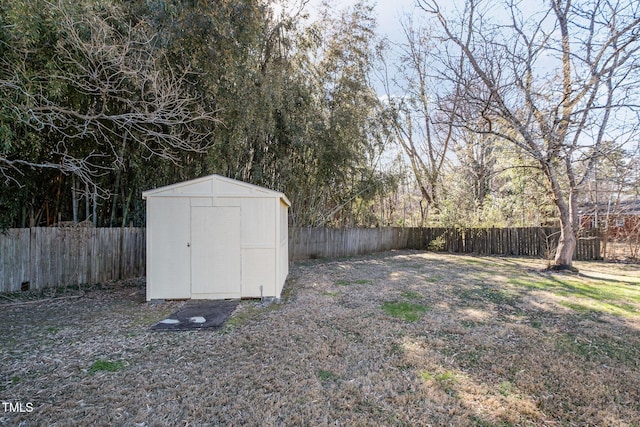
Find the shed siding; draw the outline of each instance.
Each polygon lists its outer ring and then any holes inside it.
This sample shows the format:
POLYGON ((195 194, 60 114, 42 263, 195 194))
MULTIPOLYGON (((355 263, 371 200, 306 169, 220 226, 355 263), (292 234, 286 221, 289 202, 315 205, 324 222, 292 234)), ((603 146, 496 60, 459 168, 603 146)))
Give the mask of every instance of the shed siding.
POLYGON ((242 230, 242 247, 265 248, 275 249, 275 243, 274 239, 276 214, 273 209, 273 198, 250 198, 248 199, 241 199, 241 205, 243 213, 242 230))
POLYGON ((260 286, 263 285, 263 292, 262 296, 275 296, 276 284, 275 250, 271 249, 242 249, 242 263, 243 277, 242 296, 248 298, 256 298, 261 296, 260 286))
POLYGON ((197 207, 210 207, 214 206, 214 201, 213 197, 191 197, 190 200, 190 205, 192 208, 197 207))
POLYGON ((213 194, 212 181, 202 181, 204 182, 199 182, 188 185, 180 186, 174 190, 174 194, 179 195, 193 195, 204 194, 208 195, 213 194))
POLYGON ((216 180, 215 194, 222 197, 227 196, 231 196, 235 197, 240 196, 246 196, 251 194, 251 189, 246 186, 226 181, 216 180))
POLYGON ((279 261, 278 270, 278 274, 276 282, 276 295, 280 295, 289 271, 289 267, 288 262, 289 262, 288 251, 288 206, 280 200, 277 208, 279 211, 279 248, 277 256, 279 261))

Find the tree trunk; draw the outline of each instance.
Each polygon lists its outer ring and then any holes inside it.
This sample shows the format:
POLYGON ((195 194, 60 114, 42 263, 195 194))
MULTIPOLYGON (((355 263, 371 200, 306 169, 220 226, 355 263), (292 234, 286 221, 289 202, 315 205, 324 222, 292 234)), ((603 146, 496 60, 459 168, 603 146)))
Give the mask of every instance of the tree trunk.
POLYGON ((126 226, 127 222, 127 218, 129 210, 129 207, 133 193, 132 187, 129 191, 129 193, 123 208, 122 224, 121 227, 123 228, 126 226))
POLYGON ((569 203, 565 200, 563 191, 557 178, 556 170, 551 162, 546 161, 542 163, 543 169, 548 180, 553 194, 554 202, 558 209, 561 229, 561 232, 552 268, 553 270, 572 269, 573 256, 575 251, 577 242, 574 227, 575 206, 577 199, 571 194, 568 201, 569 203))
POLYGON ((122 168, 118 167, 116 171, 116 179, 114 187, 113 196, 111 207, 111 211, 109 223, 109 227, 113 227, 115 222, 116 216, 117 202, 120 189, 120 182, 121 178, 122 168))
POLYGON ((98 197, 98 192, 97 187, 95 184, 94 187, 92 205, 92 213, 93 227, 97 227, 98 225, 97 211, 98 197))
POLYGON ((91 211, 90 198, 91 200, 91 194, 89 190, 89 183, 85 181, 85 220, 89 220, 90 219, 91 211))
POLYGON ((569 211, 563 203, 563 207, 558 206, 561 210, 560 214, 561 226, 561 232, 555 256, 553 269, 570 269, 572 266, 573 257, 576 247, 577 242, 572 222, 571 223, 569 211))
POLYGON ((72 175, 72 218, 74 223, 78 223, 78 212, 79 206, 78 208, 79 203, 78 198, 78 193, 76 185, 76 179, 75 175, 72 175))
MULTIPOLYGON (((122 177, 123 165, 121 164, 117 164, 116 169, 116 178, 111 209, 110 221, 109 222, 109 227, 113 227, 115 222, 116 217, 117 203, 118 197, 120 190, 120 186, 122 177)), ((127 138, 128 133, 126 131, 123 138, 123 141, 119 155, 119 161, 124 162, 125 153, 127 138)), ((123 217, 123 225, 125 221, 123 217)))

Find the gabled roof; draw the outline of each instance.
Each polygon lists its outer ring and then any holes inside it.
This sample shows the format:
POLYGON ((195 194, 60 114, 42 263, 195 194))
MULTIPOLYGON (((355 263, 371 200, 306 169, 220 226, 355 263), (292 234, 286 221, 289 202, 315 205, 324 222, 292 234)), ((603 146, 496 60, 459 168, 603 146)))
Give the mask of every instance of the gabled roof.
POLYGON ((640 215, 640 200, 628 199, 630 200, 621 200, 616 203, 601 202, 596 205, 595 203, 590 203, 584 204, 579 207, 579 214, 584 215, 592 215, 597 211, 599 215, 609 213, 619 215, 640 215))
POLYGON ((288 207, 292 205, 284 193, 273 190, 263 187, 215 174, 206 176, 165 186, 152 189, 142 192, 142 198, 146 199, 150 196, 182 196, 186 197, 191 196, 197 197, 214 196, 246 196, 253 197, 263 195, 280 198, 288 207), (216 189, 215 182, 226 184, 225 188, 228 190, 222 194, 216 193, 216 189), (237 192, 230 192, 231 187, 237 189, 237 192))

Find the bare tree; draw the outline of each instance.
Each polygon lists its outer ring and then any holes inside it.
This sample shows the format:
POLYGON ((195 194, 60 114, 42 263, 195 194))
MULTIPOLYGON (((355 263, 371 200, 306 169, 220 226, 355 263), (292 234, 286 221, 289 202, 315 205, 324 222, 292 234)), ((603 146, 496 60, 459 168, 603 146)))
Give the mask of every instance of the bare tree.
MULTIPOLYGON (((450 53, 464 59, 466 71, 482 84, 483 90, 478 91, 470 84, 464 94, 467 105, 473 106, 481 125, 475 128, 475 132, 492 134, 514 144, 536 160, 547 179, 548 189, 558 210, 562 234, 555 255, 555 268, 570 267, 576 246, 577 212, 578 197, 592 171, 603 141, 608 138, 621 145, 637 135, 637 126, 625 127, 630 120, 637 124, 639 76, 640 22, 640 4, 633 0, 613 2, 602 0, 589 1, 549 0, 549 9, 534 13, 521 10, 523 3, 510 0, 505 2, 506 20, 488 13, 496 4, 474 0, 467 0, 464 10, 455 22, 447 17, 436 0, 419 0, 420 7, 436 18, 450 47, 450 53), (586 160, 587 166, 580 174, 576 165, 586 160)), ((453 82, 466 84, 465 75, 452 72, 453 82)))
MULTIPOLYGON (((47 5, 58 19, 60 37, 54 46, 56 58, 55 66, 50 75, 35 75, 26 63, 8 63, 5 58, 0 65, 5 71, 0 82, 0 92, 14 101, 12 107, 15 121, 25 128, 42 135, 48 140, 46 160, 35 160, 21 156, 20 152, 9 154, 0 151, 0 171, 8 178, 18 182, 21 168, 51 168, 76 176, 91 188, 98 189, 97 178, 122 163, 126 146, 130 145, 144 156, 155 156, 176 161, 176 154, 183 150, 201 152, 207 149, 209 130, 205 123, 214 121, 211 113, 202 110, 195 99, 185 89, 185 75, 173 75, 160 50, 154 47, 154 36, 144 21, 133 24, 127 21, 116 8, 104 8, 103 13, 90 10, 72 14, 63 2, 47 5)), ((14 54, 27 62, 28 51, 14 54)))
POLYGON ((441 95, 442 76, 438 72, 436 47, 437 40, 427 29, 414 27, 413 22, 408 18, 402 25, 405 41, 399 45, 401 53, 396 65, 397 70, 393 79, 388 78, 385 65, 383 80, 386 92, 389 119, 396 140, 407 157, 426 206, 421 206, 421 213, 423 224, 428 216, 430 207, 438 208, 443 167, 453 140, 453 128, 451 119, 455 114, 460 98, 453 94, 441 95), (402 95, 394 94, 395 90, 402 95))

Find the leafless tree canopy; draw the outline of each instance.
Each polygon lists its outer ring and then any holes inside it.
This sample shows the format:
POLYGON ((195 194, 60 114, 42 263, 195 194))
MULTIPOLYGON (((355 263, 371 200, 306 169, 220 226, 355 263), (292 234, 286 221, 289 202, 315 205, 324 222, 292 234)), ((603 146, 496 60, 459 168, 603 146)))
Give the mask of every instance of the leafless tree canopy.
POLYGON ((515 145, 535 159, 547 178, 549 191, 559 211, 563 234, 556 256, 556 264, 570 266, 575 244, 575 231, 577 227, 577 201, 599 155, 604 141, 611 140, 622 146, 638 135, 638 92, 640 81, 638 54, 640 47, 640 4, 631 0, 619 2, 555 0, 549 1, 549 8, 531 13, 523 9, 525 3, 505 2, 500 9, 488 2, 468 0, 459 16, 451 17, 438 1, 420 0, 420 7, 437 20, 449 45, 448 52, 462 58, 464 66, 450 71, 451 86, 465 88, 466 116, 459 116, 459 126, 470 127, 476 132, 494 135, 515 145), (581 171, 575 166, 586 159, 588 166, 581 171), (495 15, 497 8, 507 13, 495 15), (469 120, 468 112, 473 114, 473 120, 469 120))
POLYGON ((199 108, 195 98, 185 90, 185 75, 173 75, 164 64, 166 60, 161 49, 155 47, 155 36, 148 30, 146 22, 126 23, 115 8, 98 13, 89 9, 72 13, 61 3, 52 9, 58 19, 62 35, 53 47, 56 62, 48 75, 34 75, 29 68, 29 47, 17 53, 18 62, 9 63, 3 58, 2 68, 12 71, 3 75, 0 86, 3 95, 14 100, 13 117, 20 124, 45 136, 46 140, 42 148, 48 150, 43 159, 28 159, 4 154, 0 156, 0 171, 8 178, 15 179, 21 165, 36 168, 52 168, 78 177, 81 181, 97 186, 96 178, 122 163, 122 157, 126 144, 145 154, 173 160, 180 151, 204 152, 208 145, 209 128, 203 124, 214 121, 212 113, 199 108))

